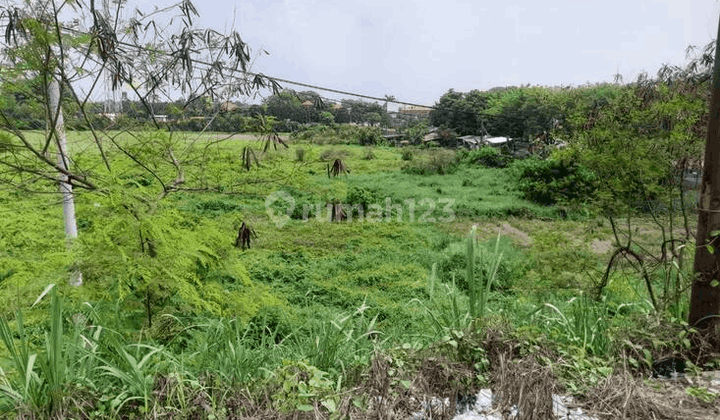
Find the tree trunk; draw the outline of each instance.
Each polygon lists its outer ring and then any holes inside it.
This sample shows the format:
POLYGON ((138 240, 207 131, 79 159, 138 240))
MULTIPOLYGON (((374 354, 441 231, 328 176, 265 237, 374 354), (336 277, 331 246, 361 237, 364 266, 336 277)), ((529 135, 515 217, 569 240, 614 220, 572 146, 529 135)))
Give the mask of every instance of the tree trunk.
MULTIPOLYGON (((69 158, 67 150, 67 141, 64 128, 64 121, 62 109, 60 105, 60 92, 58 80, 53 79, 48 86, 49 108, 49 128, 55 121, 54 130, 54 136, 56 137, 58 150, 57 157, 59 167, 67 171, 69 167, 69 158)), ((63 200, 63 210, 65 230, 65 234, 68 241, 68 246, 72 246, 72 243, 78 235, 75 212, 73 188, 67 175, 61 173, 59 177, 59 187, 63 200)), ((82 283, 82 273, 78 270, 73 270, 69 283, 74 286, 80 286, 82 283)))
MULTIPOLYGON (((697 245, 695 255, 694 267, 695 277, 692 284, 689 319, 689 324, 705 333, 717 332, 717 328, 720 324, 720 161, 720 24, 719 22, 716 43, 707 139, 704 158, 703 173, 698 210, 697 245)), ((714 340, 716 347, 720 341, 714 340)), ((717 333, 716 338, 720 337, 717 333)))

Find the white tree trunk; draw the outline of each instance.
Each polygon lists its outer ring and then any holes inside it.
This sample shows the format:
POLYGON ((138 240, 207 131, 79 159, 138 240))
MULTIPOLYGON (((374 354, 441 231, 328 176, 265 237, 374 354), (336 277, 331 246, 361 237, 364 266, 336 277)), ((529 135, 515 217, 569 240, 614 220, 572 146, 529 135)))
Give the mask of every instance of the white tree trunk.
MULTIPOLYGON (((55 134, 57 139, 58 151, 57 155, 59 167, 67 171, 69 166, 69 157, 67 151, 67 141, 64 129, 64 120, 62 110, 60 106, 60 94, 59 83, 53 79, 48 88, 50 125, 55 120, 55 134)), ((71 246, 74 240, 78 235, 75 212, 73 189, 66 174, 60 173, 59 180, 59 187, 63 200, 63 209, 65 233, 69 246, 71 246)), ((69 283, 74 286, 80 286, 82 283, 82 273, 78 270, 73 270, 69 283)))

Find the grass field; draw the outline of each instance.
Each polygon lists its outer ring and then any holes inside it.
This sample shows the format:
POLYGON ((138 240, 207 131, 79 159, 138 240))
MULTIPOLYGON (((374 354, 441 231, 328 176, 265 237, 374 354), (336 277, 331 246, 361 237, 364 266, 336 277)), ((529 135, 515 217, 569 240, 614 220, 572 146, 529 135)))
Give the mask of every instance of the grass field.
MULTIPOLYGON (((144 133, 115 133, 105 144, 111 171, 105 170, 85 133, 72 133, 70 142, 77 164, 98 183, 97 191, 77 191, 79 238, 69 251, 63 238, 62 208, 52 186, 34 186, 35 195, 9 188, 0 191, 0 296, 1 306, 0 403, 8 418, 52 415, 58 418, 211 418, 321 416, 340 418, 356 413, 412 412, 414 408, 377 405, 376 396, 391 402, 430 394, 448 396, 496 383, 508 360, 550 372, 543 384, 587 396, 616 371, 644 374, 655 359, 687 351, 685 327, 688 261, 677 259, 654 260, 667 233, 651 219, 618 220, 621 241, 632 235, 632 248, 643 254, 658 303, 654 309, 641 274, 629 259, 620 261, 597 292, 616 241, 608 220, 594 216, 590 206, 571 214, 522 199, 513 170, 463 164, 426 150, 296 143, 263 152, 255 139, 144 133), (351 220, 330 222, 327 207, 342 203, 355 210, 351 220), (243 222, 252 229, 249 250, 233 246, 243 222), (176 190, 162 192, 178 175, 178 166, 167 158, 169 149, 180 163, 185 181, 176 190), (78 289, 66 285, 70 270, 81 269, 85 284, 78 289), (441 173, 419 175, 416 168, 431 168, 443 158, 441 173), (338 158, 348 170, 336 177, 327 175, 338 158), (247 171, 242 157, 249 146, 256 158, 247 171), (146 168, 138 167, 129 155, 143 158, 146 168), (57 286, 38 300, 50 283, 57 286)), ((693 255, 689 242, 677 255, 693 255)))

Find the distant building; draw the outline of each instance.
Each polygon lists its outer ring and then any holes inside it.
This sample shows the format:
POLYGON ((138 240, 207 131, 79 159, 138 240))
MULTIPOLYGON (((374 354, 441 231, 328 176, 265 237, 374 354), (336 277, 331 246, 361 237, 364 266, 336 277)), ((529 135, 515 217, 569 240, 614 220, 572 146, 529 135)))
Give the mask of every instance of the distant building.
POLYGON ((220 111, 223 112, 232 112, 237 110, 238 106, 232 102, 230 101, 225 101, 227 102, 223 102, 220 106, 220 111))
POLYGON ((99 113, 98 115, 107 119, 113 122, 117 120, 117 118, 122 114, 116 113, 109 113, 105 112, 103 113, 99 113))
POLYGON ((408 105, 406 106, 400 106, 399 111, 400 114, 420 116, 427 117, 432 109, 431 107, 417 106, 408 105))

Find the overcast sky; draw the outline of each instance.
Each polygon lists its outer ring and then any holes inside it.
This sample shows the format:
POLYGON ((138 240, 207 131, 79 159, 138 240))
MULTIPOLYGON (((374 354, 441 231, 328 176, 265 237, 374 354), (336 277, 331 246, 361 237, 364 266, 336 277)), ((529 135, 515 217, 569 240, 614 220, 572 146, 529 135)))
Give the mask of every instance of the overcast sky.
MULTIPOLYGON (((618 72, 629 82, 642 70, 654 75, 663 63, 684 64, 687 45, 704 46, 716 36, 720 4, 717 0, 511 0, 253 0, 247 1, 193 0, 202 17, 198 25, 221 30, 235 28, 254 51, 265 50, 270 54, 257 57, 252 69, 271 76, 380 97, 390 94, 403 101, 431 105, 450 88, 460 91, 510 85, 576 85, 614 80, 613 75, 618 72)), ((322 94, 333 99, 338 95, 322 94)))

